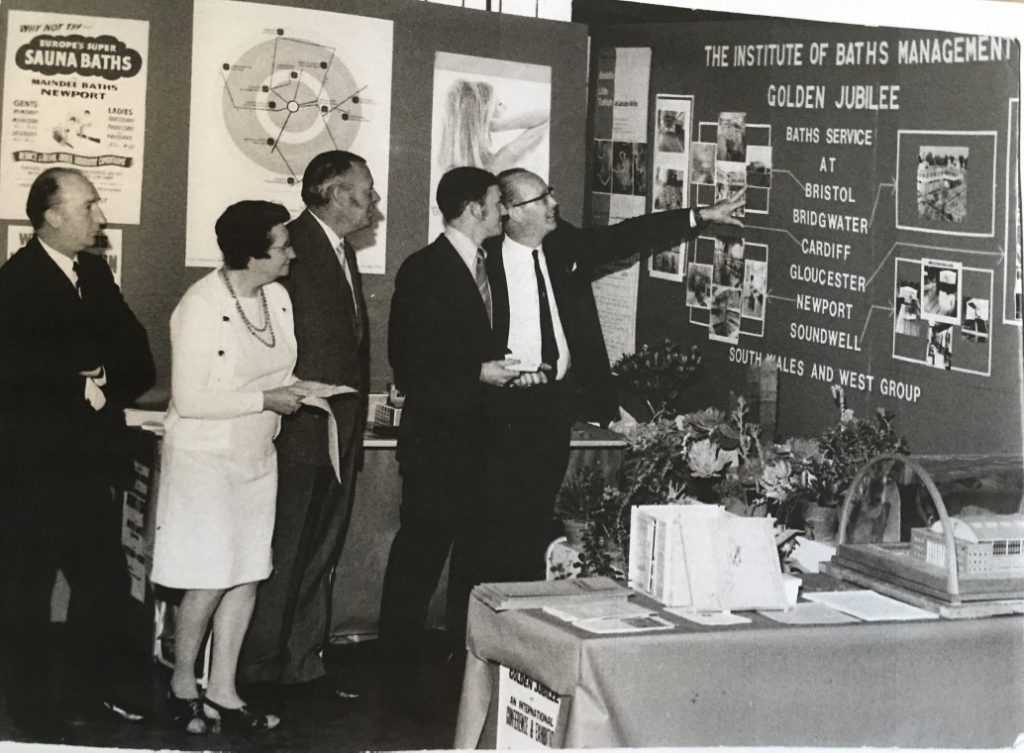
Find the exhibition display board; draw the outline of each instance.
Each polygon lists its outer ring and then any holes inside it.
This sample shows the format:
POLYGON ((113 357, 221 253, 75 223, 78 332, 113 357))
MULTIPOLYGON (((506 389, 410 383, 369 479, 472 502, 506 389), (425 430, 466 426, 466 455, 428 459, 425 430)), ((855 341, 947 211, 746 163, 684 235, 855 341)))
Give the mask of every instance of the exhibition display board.
MULTIPOLYGON (((773 357, 777 363, 779 436, 814 435, 834 420, 833 387, 842 386, 848 406, 863 418, 881 406, 893 412, 914 453, 1019 453, 1021 449, 1021 253, 1018 178, 1020 46, 1005 38, 736 16, 734 21, 592 26, 591 109, 596 112, 609 98, 610 84, 601 67, 604 50, 647 46, 651 50, 649 158, 645 159, 651 211, 709 203, 746 188, 744 228, 709 227, 685 247, 654 250, 648 273, 641 277, 636 320, 637 345, 671 339, 685 347, 700 345, 711 379, 703 380, 690 395, 694 408, 727 404, 729 391, 742 392, 747 369, 773 357)), ((595 122, 590 160, 592 213, 608 202, 602 180, 612 159, 595 122)))
MULTIPOLYGON (((567 219, 581 220, 585 157, 580 135, 585 130, 587 35, 584 25, 512 16, 408 0, 298 0, 231 3, 225 1, 5 0, 0 11, 0 34, 9 60, 24 47, 20 65, 0 71, 10 117, 0 122, 0 142, 21 149, 29 130, 51 151, 104 159, 106 193, 121 286, 127 301, 148 331, 157 367, 158 389, 166 393, 170 378, 169 317, 186 288, 204 274, 219 257, 211 220, 239 196, 283 201, 293 212, 300 207, 299 185, 306 163, 319 150, 337 148, 364 151, 384 197, 378 207, 380 234, 368 231, 356 239, 370 326, 372 391, 383 392, 392 375, 387 360, 386 333, 394 276, 405 257, 427 244, 432 202, 431 174, 439 149, 432 141, 435 65, 471 55, 476 67, 460 74, 480 91, 488 85, 498 97, 490 105, 521 116, 533 104, 543 111, 543 142, 531 143, 533 164, 545 164, 567 219), (540 101, 533 79, 513 76, 513 71, 541 69, 549 82, 540 101), (189 157, 193 138, 205 140, 214 149, 189 157), (374 45, 372 59, 345 36, 374 45), (105 158, 126 152, 132 150, 120 169, 105 158), (218 19, 233 18, 230 30, 218 19), (196 221, 188 228, 188 206, 196 221)), ((3 261, 31 233, 23 213, 25 187, 20 196, 5 197, 3 261)), ((506 120, 490 123, 491 144, 496 155, 524 129, 506 120)), ((15 192, 28 181, 11 173, 15 192)))

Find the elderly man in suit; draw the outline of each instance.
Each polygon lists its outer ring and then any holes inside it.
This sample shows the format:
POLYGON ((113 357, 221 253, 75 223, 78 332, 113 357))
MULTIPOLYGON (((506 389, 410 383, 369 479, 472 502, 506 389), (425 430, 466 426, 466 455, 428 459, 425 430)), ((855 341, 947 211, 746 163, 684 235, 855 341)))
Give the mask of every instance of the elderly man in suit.
POLYGON ((294 375, 301 379, 354 387, 359 393, 333 397, 328 400, 338 428, 340 482, 330 460, 327 415, 308 407, 285 419, 278 439, 279 485, 273 543, 273 575, 259 586, 255 610, 240 660, 239 675, 245 682, 292 686, 351 701, 359 695, 328 681, 322 655, 329 638, 331 575, 340 556, 352 509, 355 481, 361 458, 369 381, 369 344, 367 316, 355 251, 348 236, 375 223, 379 199, 366 160, 347 151, 329 151, 315 156, 303 174, 302 197, 307 209, 287 226, 296 258, 290 275, 284 282, 292 298, 298 354, 294 375))
POLYGON ((451 549, 446 625, 453 643, 462 644, 472 570, 467 547, 471 520, 480 503, 479 482, 483 385, 504 386, 519 376, 502 352, 494 353, 491 332, 491 298, 481 246, 487 238, 501 234, 498 179, 490 172, 474 167, 458 167, 446 173, 439 182, 435 198, 445 221, 445 230, 433 243, 408 257, 397 272, 389 324, 389 356, 397 385, 406 394, 398 450, 403 483, 400 527, 393 541, 384 582, 380 621, 380 641, 385 654, 393 658, 418 658, 424 653, 424 627, 429 603, 451 549))
POLYGON ((686 241, 709 223, 740 224, 731 214, 743 205, 742 193, 709 207, 663 212, 626 220, 612 226, 581 229, 561 220, 553 191, 542 178, 524 169, 511 169, 498 175, 506 217, 505 234, 484 242, 494 310, 493 335, 495 346, 534 371, 525 374, 511 388, 485 388, 484 506, 476 539, 480 550, 478 577, 482 582, 539 579, 544 577, 543 554, 552 537, 551 523, 554 500, 567 468, 571 425, 576 419, 606 423, 617 415, 618 404, 591 286, 596 269, 607 262, 686 241))
POLYGON ((154 368, 145 331, 124 301, 105 260, 84 250, 96 246, 96 237, 106 222, 95 186, 78 171, 61 167, 44 170, 30 186, 26 209, 36 235, 0 269, 0 628, 0 645, 8 709, 13 722, 33 738, 44 741, 68 741, 66 722, 88 720, 94 711, 106 710, 136 722, 144 716, 109 695, 119 677, 118 627, 129 590, 127 570, 120 543, 121 514, 110 483, 131 471, 123 408, 153 384, 154 368), (72 588, 65 637, 70 692, 63 702, 55 696, 50 678, 49 604, 57 568, 62 570, 72 588))

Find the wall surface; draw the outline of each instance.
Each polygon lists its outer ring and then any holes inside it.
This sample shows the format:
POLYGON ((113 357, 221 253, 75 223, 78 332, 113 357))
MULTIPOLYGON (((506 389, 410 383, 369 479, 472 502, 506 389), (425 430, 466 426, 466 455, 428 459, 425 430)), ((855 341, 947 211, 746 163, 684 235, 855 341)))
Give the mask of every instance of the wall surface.
MULTIPOLYGON (((665 338, 702 348, 709 376, 691 393, 692 408, 728 404, 729 392, 744 392, 748 367, 774 354, 779 362, 778 435, 813 435, 837 418, 831 386, 844 383, 848 405, 861 417, 881 406, 892 411, 915 453, 1021 453, 1021 327, 1014 286, 1020 268, 1016 180, 1019 104, 1019 45, 1006 42, 1004 60, 962 60, 971 38, 934 32, 739 17, 727 22, 591 26, 592 49, 647 46, 652 47, 650 143, 655 144, 655 94, 693 95, 692 141, 716 143, 721 113, 742 113, 749 144, 770 147, 769 190, 748 190, 748 202, 764 211, 747 214, 742 232, 714 232, 683 250, 689 262, 714 267, 715 238, 743 241, 746 259, 767 261, 766 305, 762 317, 739 315, 740 331, 724 339, 712 338, 708 309, 687 304, 687 284, 641 274, 636 340, 656 344, 665 338), (966 198, 943 220, 918 208, 917 164, 929 151, 965 154, 966 198), (898 325, 900 289, 914 287, 923 306, 933 278, 946 269, 956 271, 956 314, 898 325), (800 49, 801 59, 758 60, 756 46, 774 44, 800 49), (983 334, 973 331, 966 312, 980 303, 988 312, 983 334), (933 339, 952 353, 934 358, 933 339), (839 143, 845 134, 871 143, 839 143), (926 60, 910 51, 928 49, 926 60), (826 51, 812 63, 812 50, 826 51), (743 61, 734 57, 746 45, 743 61)), ((714 185, 689 186, 689 202, 713 202, 714 185)))
MULTIPOLYGON (((364 276, 364 288, 371 327, 371 375, 373 391, 382 391, 391 377, 386 355, 386 328, 394 277, 402 260, 427 242, 430 167, 431 105, 435 51, 443 51, 551 66, 550 181, 556 186, 567 218, 580 220, 585 146, 579 136, 585 128, 587 35, 584 26, 447 7, 410 0, 291 0, 290 6, 385 18, 394 21, 389 195, 387 205, 380 207, 388 222, 386 274, 364 276)), ((192 3, 185 0, 5 0, 0 15, 0 36, 6 45, 8 13, 11 9, 148 20, 149 48, 144 169, 140 225, 121 225, 124 249, 122 286, 126 299, 148 330, 158 369, 158 384, 154 400, 166 395, 170 382, 168 317, 185 289, 208 270, 185 267, 185 219, 188 170, 192 27, 192 3)), ((22 220, 6 220, 3 226, 27 224, 22 220)))

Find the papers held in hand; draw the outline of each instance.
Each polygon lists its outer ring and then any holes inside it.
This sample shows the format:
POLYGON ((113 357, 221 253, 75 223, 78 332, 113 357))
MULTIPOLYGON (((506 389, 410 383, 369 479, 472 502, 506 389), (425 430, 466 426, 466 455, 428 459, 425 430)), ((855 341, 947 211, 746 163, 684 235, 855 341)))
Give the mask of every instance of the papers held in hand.
POLYGON ((302 402, 306 402, 310 398, 317 398, 324 399, 342 394, 353 394, 358 393, 356 389, 352 387, 343 385, 332 385, 310 380, 297 381, 293 386, 304 395, 302 402))
POLYGON ((481 584, 473 589, 473 596, 496 611, 550 607, 583 602, 626 600, 631 595, 631 591, 610 578, 597 576, 593 577, 547 581, 536 581, 481 584))

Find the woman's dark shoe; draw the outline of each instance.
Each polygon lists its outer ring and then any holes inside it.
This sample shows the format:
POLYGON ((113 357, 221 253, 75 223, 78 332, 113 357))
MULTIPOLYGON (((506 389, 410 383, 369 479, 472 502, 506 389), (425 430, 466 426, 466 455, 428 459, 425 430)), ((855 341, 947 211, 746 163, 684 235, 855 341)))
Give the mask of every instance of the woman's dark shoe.
POLYGON ((206 716, 210 721, 214 732, 230 734, 246 734, 263 730, 271 730, 277 727, 281 721, 280 717, 273 714, 263 714, 254 712, 244 705, 238 708, 227 708, 205 697, 202 702, 207 709, 206 716))
POLYGON ((173 691, 168 691, 168 701, 171 712, 172 721, 176 727, 190 734, 206 734, 209 730, 209 725, 203 709, 203 702, 201 698, 182 699, 174 695, 173 691))

